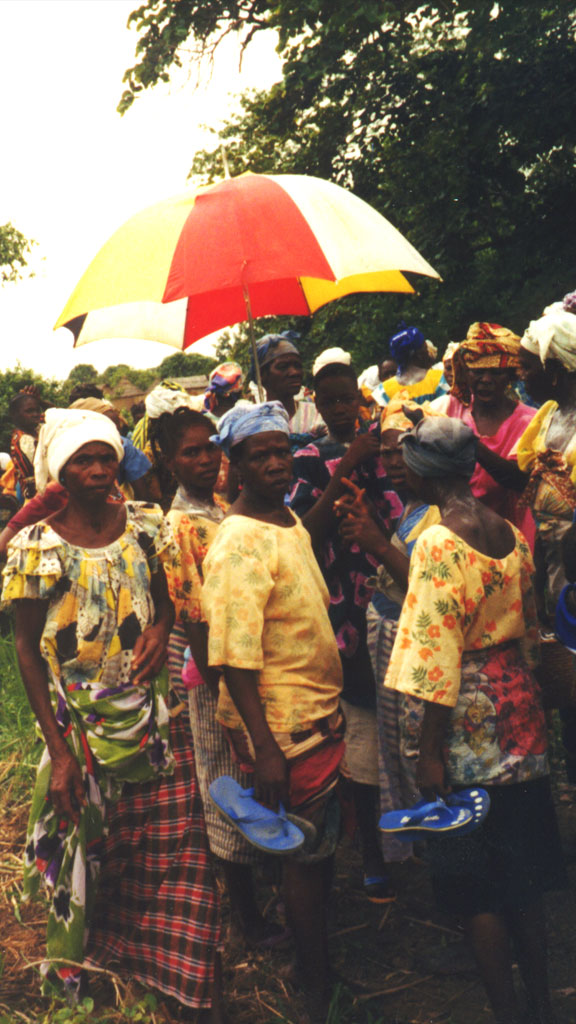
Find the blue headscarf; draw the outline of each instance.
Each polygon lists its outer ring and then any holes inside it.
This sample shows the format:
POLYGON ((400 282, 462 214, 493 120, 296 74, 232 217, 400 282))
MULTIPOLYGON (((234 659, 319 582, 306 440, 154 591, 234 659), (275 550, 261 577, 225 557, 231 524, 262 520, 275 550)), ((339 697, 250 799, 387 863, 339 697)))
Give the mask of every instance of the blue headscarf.
POLYGON ((220 421, 218 434, 211 436, 210 440, 222 448, 229 457, 231 448, 247 438, 257 434, 272 431, 279 431, 289 437, 289 420, 287 412, 281 402, 271 401, 259 405, 235 407, 225 414, 220 421))
POLYGON ((389 350, 391 358, 398 364, 398 370, 401 371, 410 363, 412 357, 418 349, 425 345, 426 341, 424 334, 416 327, 409 327, 402 321, 399 325, 399 331, 390 338, 389 345, 389 350))
POLYGON ((474 471, 477 459, 477 439, 473 431, 460 420, 443 417, 430 417, 421 420, 417 426, 401 437, 403 456, 406 465, 420 476, 430 478, 458 475, 469 479, 474 471))
MULTIPOLYGON (((261 369, 282 355, 290 355, 294 354, 300 356, 299 350, 293 342, 300 338, 300 334, 297 331, 287 330, 280 333, 265 335, 256 341, 257 352, 259 367, 261 369)), ((256 380, 254 357, 252 354, 249 375, 251 380, 256 380)))

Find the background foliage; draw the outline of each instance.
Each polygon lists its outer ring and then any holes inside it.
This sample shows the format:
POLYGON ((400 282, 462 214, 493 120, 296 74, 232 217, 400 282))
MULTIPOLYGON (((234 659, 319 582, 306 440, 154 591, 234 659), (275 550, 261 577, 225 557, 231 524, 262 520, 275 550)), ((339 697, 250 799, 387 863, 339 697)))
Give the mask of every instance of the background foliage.
MULTIPOLYGON (((79 364, 73 368, 65 381, 44 378, 34 371, 18 366, 14 369, 0 373, 0 450, 8 451, 12 426, 8 410, 11 398, 26 385, 35 384, 45 402, 49 405, 64 407, 68 406, 70 391, 74 385, 83 382, 91 382, 104 389, 105 397, 114 397, 122 394, 125 384, 129 383, 146 392, 162 379, 185 376, 206 375, 217 365, 216 360, 192 353, 176 352, 164 358, 158 366, 149 370, 139 370, 124 364, 108 367, 100 374, 92 364, 79 364)), ((125 409, 128 413, 135 399, 128 396, 125 409)))
POLYGON ((272 7, 264 0, 151 0, 130 15, 139 36, 136 64, 127 71, 120 109, 125 111, 141 90, 169 77, 171 65, 208 59, 225 33, 236 31, 245 45, 256 31, 275 27, 283 60, 283 79, 267 91, 244 95, 239 112, 229 119, 211 151, 196 153, 190 174, 201 183, 221 176, 220 140, 224 140, 232 174, 251 171, 316 174, 352 189, 386 215, 442 274, 444 284, 418 280, 416 298, 386 296, 346 299, 317 314, 311 326, 291 323, 305 332, 305 354, 309 359, 328 343, 350 348, 361 366, 385 354, 386 341, 401 315, 418 323, 442 350, 448 340, 461 338, 474 320, 500 321, 520 332, 548 304, 576 286, 572 238, 576 227, 576 120, 572 111, 576 84, 576 5, 565 2, 535 4, 532 0, 421 3, 408 0, 368 0, 351 5, 340 0, 280 0, 272 7))
POLYGON ((29 240, 9 222, 0 226, 0 283, 15 282, 21 278, 23 269, 27 266, 29 254, 33 245, 35 244, 33 240, 29 240))

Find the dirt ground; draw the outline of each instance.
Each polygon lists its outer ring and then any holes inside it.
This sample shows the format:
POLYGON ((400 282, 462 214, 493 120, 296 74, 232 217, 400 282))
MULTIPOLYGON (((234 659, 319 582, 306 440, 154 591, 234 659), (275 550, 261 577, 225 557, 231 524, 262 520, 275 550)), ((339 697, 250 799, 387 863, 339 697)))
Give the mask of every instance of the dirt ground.
MULTIPOLYGON (((326 1024, 491 1024, 492 1018, 480 983, 473 968, 450 976, 432 975, 425 961, 432 954, 462 942, 455 921, 435 911, 425 867, 414 862, 396 866, 393 877, 399 896, 395 903, 379 907, 368 902, 362 891, 361 858, 349 839, 344 839, 338 852, 330 924, 332 957, 341 980, 326 1024)), ((39 995, 35 964, 43 953, 44 919, 43 904, 19 905, 20 857, 26 817, 25 804, 5 810, 0 841, 0 926, 3 938, 2 971, 0 978, 0 1019, 11 1021, 51 1020, 45 1016, 50 1003, 39 995)), ((298 1003, 281 973, 290 959, 290 949, 259 955, 249 954, 242 948, 228 948, 225 958, 225 988, 227 1005, 233 1024, 298 1024, 298 1003)), ((551 978, 559 1024, 576 1023, 576 979, 574 973, 575 920, 573 892, 554 893, 548 900, 551 978)), ((576 883, 576 795, 573 788, 561 783, 556 785, 556 798, 569 864, 572 883, 576 883)), ((176 1024, 179 1018, 175 1006, 160 999, 153 1020, 158 1024, 176 1024)), ((97 987, 97 1003, 113 1006, 113 990, 97 987)), ((263 884, 262 895, 274 913, 274 890, 269 883, 263 884)), ((129 1019, 120 1009, 117 1020, 129 1019)))

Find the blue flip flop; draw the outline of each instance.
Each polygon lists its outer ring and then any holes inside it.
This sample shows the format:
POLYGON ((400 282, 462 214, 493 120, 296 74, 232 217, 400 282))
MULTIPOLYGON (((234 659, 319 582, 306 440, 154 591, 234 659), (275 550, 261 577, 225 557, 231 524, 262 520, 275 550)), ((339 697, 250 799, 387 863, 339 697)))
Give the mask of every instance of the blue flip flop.
POLYGON ((449 807, 454 808, 461 807, 471 811, 473 816, 471 821, 464 825, 458 830, 460 835, 464 835, 473 831, 479 827, 485 819, 490 809, 490 798, 488 793, 483 789, 479 787, 474 787, 461 790, 450 794, 446 799, 446 803, 449 807))
POLYGON ((382 815, 379 822, 379 829, 386 833, 393 834, 402 841, 411 841, 415 839, 422 838, 422 834, 431 833, 443 834, 457 831, 468 825, 473 820, 473 812, 463 807, 450 807, 441 799, 431 802, 423 799, 408 809, 388 812, 382 815))
POLYGON ((290 820, 281 804, 277 813, 254 800, 254 789, 243 789, 235 779, 229 776, 220 776, 209 785, 209 795, 220 815, 252 845, 263 851, 271 854, 284 855, 294 853, 302 847, 306 839, 304 832, 290 820))

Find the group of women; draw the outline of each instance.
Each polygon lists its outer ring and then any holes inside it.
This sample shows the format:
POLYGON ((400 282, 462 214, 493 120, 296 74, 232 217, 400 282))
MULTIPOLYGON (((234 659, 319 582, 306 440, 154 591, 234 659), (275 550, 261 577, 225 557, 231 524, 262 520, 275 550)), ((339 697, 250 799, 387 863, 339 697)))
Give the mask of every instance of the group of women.
MULTIPOLYGON (((333 509, 344 548, 367 550, 379 571, 362 585, 375 594, 367 615, 367 642, 376 686, 380 796, 386 809, 474 784, 487 788, 493 805, 483 826, 464 838, 433 838, 427 852, 439 904, 463 919, 498 1023, 517 1024, 523 1019, 511 976, 514 943, 535 1024, 555 1021, 548 991, 542 895, 565 880, 548 779, 546 724, 535 674, 539 630, 549 628, 564 576, 560 545, 576 510, 576 308, 570 296, 530 324, 522 340, 495 324, 475 324, 452 357, 454 384, 442 408, 411 406, 439 396, 421 385, 428 370, 405 372, 426 341, 409 328, 394 349, 398 384, 385 399, 376 435, 357 444, 340 413, 353 399, 336 395, 350 383, 322 389, 324 407, 334 406, 336 431, 326 439, 351 470, 378 457, 398 514, 384 527, 362 499, 361 488, 342 498, 342 471, 327 477, 328 502, 313 504, 303 521, 311 532, 333 509), (545 601, 536 609, 531 548, 546 584, 545 601), (527 390, 541 409, 518 402, 513 386, 521 366, 527 390)), ((50 893, 46 974, 55 973, 73 999, 83 992, 90 967, 118 969, 176 999, 197 1021, 225 1021, 220 986, 220 917, 209 847, 228 865, 226 879, 233 909, 250 937, 271 939, 252 893, 251 856, 244 848, 231 851, 208 813, 206 786, 216 774, 235 770, 214 716, 217 675, 208 663, 206 625, 191 577, 202 577, 202 562, 228 507, 214 492, 220 466, 204 416, 173 404, 159 416, 153 436, 165 469, 174 481, 172 511, 165 517, 155 504, 110 501, 124 448, 112 420, 88 409, 47 411, 35 454, 36 479, 55 480, 66 492, 66 502, 53 515, 17 533, 9 548, 2 599, 13 607, 21 675, 46 744, 33 797, 25 865, 26 892, 34 894, 44 878, 50 893), (183 651, 189 643, 195 656, 187 678, 183 651), (170 680, 160 671, 168 648, 170 680)), ((567 743, 575 729, 569 708, 564 714, 567 743)), ((390 860, 404 855, 391 844, 385 851, 390 860)), ((279 355, 294 358, 286 343, 279 355)))

